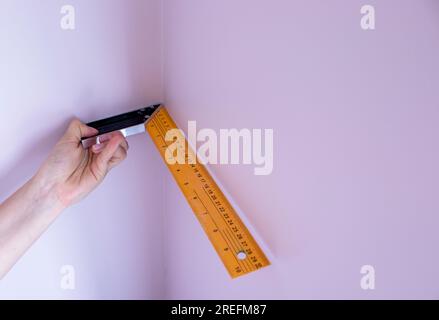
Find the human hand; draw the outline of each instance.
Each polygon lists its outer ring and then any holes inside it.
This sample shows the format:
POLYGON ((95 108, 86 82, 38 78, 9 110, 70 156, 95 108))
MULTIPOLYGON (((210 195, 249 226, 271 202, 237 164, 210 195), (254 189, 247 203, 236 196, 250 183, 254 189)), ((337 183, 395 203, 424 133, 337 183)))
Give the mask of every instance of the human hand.
POLYGON ((99 185, 103 180, 108 172, 126 158, 128 149, 128 143, 120 132, 106 134, 100 137, 101 144, 95 145, 88 149, 84 149, 81 143, 81 139, 95 135, 99 132, 94 128, 90 127, 75 119, 70 124, 66 132, 54 148, 35 176, 41 186, 49 192, 53 192, 62 207, 67 207, 81 200, 99 185))
POLYGON ((101 144, 86 150, 81 143, 81 138, 93 136, 98 133, 96 129, 89 127, 77 120, 73 120, 64 135, 56 145, 35 176, 31 179, 0 205, 0 279, 8 272, 19 258, 48 227, 64 209, 83 198, 102 182, 108 171, 125 159, 129 145, 121 133, 115 133, 103 135, 100 140, 101 144))

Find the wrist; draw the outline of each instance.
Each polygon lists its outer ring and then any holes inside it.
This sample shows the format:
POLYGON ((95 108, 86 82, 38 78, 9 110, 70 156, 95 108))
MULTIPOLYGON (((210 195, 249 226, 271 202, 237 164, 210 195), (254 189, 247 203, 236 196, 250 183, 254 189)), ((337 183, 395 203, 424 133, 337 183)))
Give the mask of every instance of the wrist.
POLYGON ((49 212, 52 214, 57 215, 67 207, 61 200, 56 190, 57 190, 56 183, 50 181, 46 179, 38 173, 30 179, 27 185, 29 189, 32 196, 32 202, 37 205, 42 207, 45 212, 49 212))

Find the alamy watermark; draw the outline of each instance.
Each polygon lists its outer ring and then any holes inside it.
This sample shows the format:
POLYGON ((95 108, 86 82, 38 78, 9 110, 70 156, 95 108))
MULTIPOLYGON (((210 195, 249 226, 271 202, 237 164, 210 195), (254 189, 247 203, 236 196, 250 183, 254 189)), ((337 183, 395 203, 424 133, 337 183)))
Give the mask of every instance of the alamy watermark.
POLYGON ((61 277, 60 282, 60 288, 63 290, 75 290, 76 286, 76 277, 75 268, 71 265, 63 265, 60 269, 60 273, 61 277))
POLYGON ((362 17, 360 21, 360 25, 363 30, 375 30, 375 10, 374 6, 370 5, 363 5, 360 10, 362 17))
POLYGON ((74 6, 70 5, 65 5, 61 7, 60 13, 62 16, 60 22, 60 26, 62 30, 75 30, 76 26, 76 19, 75 10, 74 6))
POLYGON ((203 164, 235 164, 254 165, 254 175, 270 175, 273 170, 273 153, 274 133, 274 129, 249 129, 245 128, 241 129, 220 129, 219 134, 213 129, 205 128, 197 131, 196 121, 188 121, 188 141, 190 148, 185 144, 185 137, 183 133, 180 129, 172 129, 167 131, 165 138, 166 141, 171 143, 167 148, 165 154, 165 158, 168 164, 194 164, 198 161, 203 164), (196 155, 192 153, 192 148, 195 150, 196 155))
POLYGON ((360 270, 360 272, 362 275, 360 282, 360 287, 364 290, 375 290, 375 268, 371 265, 363 265, 360 270))

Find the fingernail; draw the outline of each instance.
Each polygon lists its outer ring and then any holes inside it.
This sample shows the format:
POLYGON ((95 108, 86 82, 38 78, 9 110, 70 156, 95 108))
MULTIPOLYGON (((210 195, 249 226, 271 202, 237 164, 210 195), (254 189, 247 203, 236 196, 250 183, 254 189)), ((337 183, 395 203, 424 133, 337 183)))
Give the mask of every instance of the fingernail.
POLYGON ((92 146, 93 150, 94 151, 96 152, 99 151, 103 148, 103 144, 96 144, 92 146))
POLYGON ((107 134, 109 133, 101 135, 99 137, 99 141, 102 143, 107 141, 110 140, 111 136, 111 134, 107 134))

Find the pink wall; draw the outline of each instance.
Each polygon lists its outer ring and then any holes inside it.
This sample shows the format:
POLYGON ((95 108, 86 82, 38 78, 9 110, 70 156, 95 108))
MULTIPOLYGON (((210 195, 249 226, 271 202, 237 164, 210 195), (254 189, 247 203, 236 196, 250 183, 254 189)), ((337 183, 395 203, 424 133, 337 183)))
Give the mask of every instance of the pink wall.
POLYGON ((187 120, 197 120, 199 127, 218 128, 273 128, 275 132, 275 154, 274 171, 271 176, 254 176, 251 166, 224 166, 212 168, 270 248, 275 258, 271 267, 231 282, 169 174, 166 181, 166 226, 168 230, 165 242, 166 290, 170 298, 438 298, 439 275, 438 232, 439 153, 437 148, 439 105, 437 89, 439 81, 439 6, 436 0, 370 1, 346 0, 325 1, 257 0, 165 0, 164 14, 165 64, 165 101, 176 120, 185 128, 187 120), (375 5, 377 20, 376 31, 363 31, 360 27, 360 8, 365 3, 375 5), (360 267, 367 264, 374 265, 376 272, 376 290, 367 292, 360 288, 360 267))
POLYGON ((220 128, 273 128, 275 132, 275 168, 271 176, 254 176, 251 166, 217 166, 211 167, 271 250, 273 266, 233 281, 228 276, 185 201, 172 180, 147 135, 130 138, 130 156, 124 164, 110 174, 104 185, 83 202, 67 211, 36 244, 0 284, 0 298, 424 298, 438 298, 439 262, 437 251, 439 156, 437 145, 439 62, 439 7, 436 0, 366 1, 377 9, 377 30, 369 33, 360 29, 360 10, 363 0, 297 0, 162 0, 133 0, 71 0, 77 11, 77 30, 70 32, 59 29, 60 9, 64 1, 44 1, 35 6, 31 0, 4 0, 0 2, 0 116, 3 121, 0 166, 0 201, 31 176, 74 114, 87 121, 164 99, 172 114, 184 129, 187 120, 197 120, 199 127, 220 128), (360 268, 367 263, 376 268, 376 291, 365 291, 360 288, 360 268), (73 265, 76 270, 76 291, 64 291, 59 286, 62 265, 73 265))
MULTIPOLYGON (((67 2, 54 0, 35 3, 30 0, 1 0, 0 5, 0 116, 2 123, 0 142, 2 153, 0 160, 0 200, 31 176, 74 115, 88 121, 128 110, 161 100, 162 95, 161 68, 161 31, 160 14, 161 4, 159 0, 130 0, 128 6, 124 0, 78 0, 68 1, 76 8, 76 31, 63 31, 60 27, 60 8, 67 2)), ((150 139, 144 135, 130 138, 130 154, 126 162, 110 174, 102 186, 83 202, 64 213, 0 284, 0 298, 163 298, 162 247, 161 219, 162 213, 162 185, 163 167, 150 139), (64 265, 73 265, 76 271, 76 291, 65 291, 60 288, 60 268, 64 265)))

